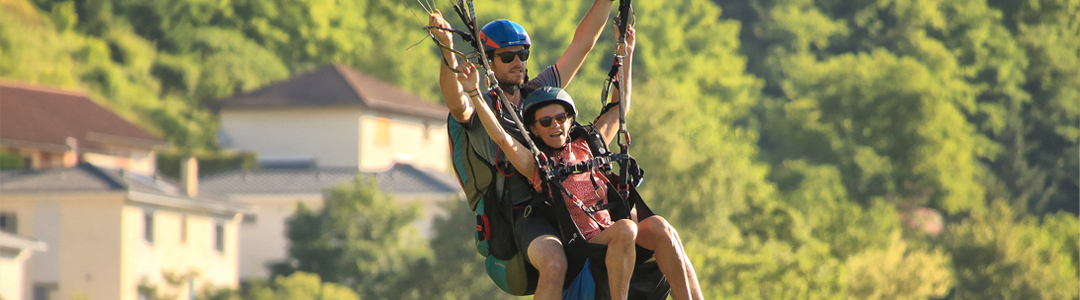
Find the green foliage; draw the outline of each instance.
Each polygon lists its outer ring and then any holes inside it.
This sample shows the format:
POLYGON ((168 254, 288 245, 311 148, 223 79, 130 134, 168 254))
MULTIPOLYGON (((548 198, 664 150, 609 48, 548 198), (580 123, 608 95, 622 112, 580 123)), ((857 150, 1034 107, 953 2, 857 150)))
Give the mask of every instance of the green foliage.
POLYGON ((749 71, 766 79, 765 93, 776 98, 763 104, 767 157, 771 157, 774 166, 785 158, 808 158, 842 166, 846 185, 856 200, 888 195, 957 213, 973 208, 986 198, 1006 197, 1019 208, 1041 214, 1059 209, 1076 210, 1078 143, 1076 101, 1060 102, 1058 96, 1067 95, 1074 101, 1080 86, 1077 74, 1080 28, 1074 20, 1080 1, 1024 2, 994 1, 883 1, 815 2, 794 0, 786 1, 716 1, 732 11, 726 15, 743 20, 743 52, 750 58, 749 71), (807 117, 828 127, 805 130, 807 117), (1052 57, 1060 58, 1061 64, 1048 64, 1052 57), (826 143, 805 143, 809 140, 822 140, 826 143), (855 158, 854 162, 835 161, 855 158), (806 115, 792 114, 795 109, 806 115))
MULTIPOLYGON (((1005 0, 863 0, 841 1, 773 0, 635 1, 638 37, 633 104, 628 126, 633 136, 632 152, 648 173, 640 189, 647 202, 678 229, 708 298, 750 299, 939 298, 947 288, 954 299, 1076 299, 1075 281, 1080 279, 1080 231, 1076 216, 1080 186, 1080 18, 1080 0, 1013 1, 1005 0), (946 234, 932 237, 904 228, 904 216, 924 207, 946 212, 946 234)), ((92 97, 179 148, 158 158, 161 172, 174 175, 179 157, 196 154, 203 174, 252 163, 253 156, 215 152, 216 104, 227 97, 334 62, 354 67, 424 97, 437 98, 438 53, 423 32, 427 14, 416 1, 232 0, 94 1, 0 0, 0 77, 88 91, 92 97)), ((325 291, 318 281, 341 283, 366 298, 463 299, 511 298, 490 284, 472 245, 472 215, 462 202, 448 208, 451 218, 437 222, 438 234, 428 245, 408 225, 417 215, 416 208, 397 208, 368 181, 328 192, 326 209, 301 209, 290 222, 291 260, 277 267, 276 274, 318 273, 277 278, 288 282, 261 290, 267 300, 287 284, 299 291, 325 291)), ((533 38, 531 73, 553 64, 572 39, 577 23, 593 1, 532 0, 511 2, 475 1, 480 24, 503 17, 523 24, 533 38)), ((569 89, 584 116, 594 116, 601 106, 596 99, 611 59, 614 34, 609 26, 569 89)), ((433 3, 459 28, 463 28, 445 1, 433 3)), ((472 51, 458 40, 457 50, 472 51)))
POLYGON ((261 284, 252 287, 248 293, 242 298, 245 300, 277 300, 300 299, 346 300, 357 300, 361 299, 356 293, 347 287, 342 285, 330 282, 323 283, 318 274, 300 272, 296 272, 285 277, 284 275, 275 277, 272 285, 261 284))
POLYGON ((949 268, 949 257, 939 251, 928 252, 910 249, 902 239, 899 231, 890 234, 891 245, 884 249, 871 249, 847 259, 848 279, 850 287, 849 298, 854 299, 918 299, 939 298, 945 296, 952 284, 952 278, 949 268))
POLYGON ((180 295, 185 291, 193 291, 192 299, 205 300, 227 300, 240 299, 237 291, 228 287, 223 287, 215 286, 211 283, 207 283, 200 288, 198 292, 194 292, 190 285, 193 284, 192 279, 198 277, 198 273, 194 271, 190 271, 185 273, 169 272, 163 272, 161 275, 162 280, 160 285, 150 283, 146 277, 142 278, 137 288, 141 298, 144 294, 148 299, 154 300, 159 299, 163 300, 178 299, 180 295))
POLYGON ((53 3, 53 4, 50 10, 50 16, 58 31, 62 33, 72 29, 78 21, 78 16, 75 11, 75 3, 72 1, 63 2, 53 3))
MULTIPOLYGON (((254 153, 248 152, 218 151, 220 152, 195 153, 195 156, 197 160, 200 177, 216 174, 221 172, 239 169, 249 170, 258 168, 257 158, 254 153)), ((159 151, 156 158, 158 172, 162 175, 174 178, 180 178, 181 161, 194 155, 184 151, 159 151)))
POLYGON ((6 1, 0 4, 0 59, 0 77, 14 80, 27 81, 66 87, 72 87, 76 85, 76 80, 73 63, 66 53, 70 47, 69 43, 70 35, 63 35, 55 32, 50 21, 39 11, 26 1, 6 1))
POLYGON ((858 203, 850 200, 841 178, 840 173, 835 167, 828 165, 811 166, 804 161, 787 161, 773 169, 772 177, 779 182, 780 187, 790 186, 797 188, 786 193, 784 197, 791 206, 798 211, 806 212, 804 218, 806 227, 810 229, 812 235, 822 241, 828 241, 832 255, 842 260, 868 249, 877 249, 884 248, 895 242, 888 239, 891 233, 900 230, 900 220, 896 205, 877 198, 866 208, 858 203))
POLYGON ((195 31, 190 51, 203 54, 197 60, 206 65, 201 69, 191 95, 201 106, 216 109, 218 101, 239 93, 252 90, 275 81, 283 80, 287 77, 288 72, 284 65, 270 52, 259 45, 247 39, 239 32, 207 27, 195 31))
POLYGON ((954 213, 980 205, 984 192, 977 183, 983 166, 977 161, 993 149, 988 141, 975 133, 956 104, 964 101, 951 93, 932 72, 914 60, 897 58, 881 50, 869 55, 841 55, 820 64, 808 56, 790 57, 791 76, 784 80, 784 91, 791 100, 774 108, 776 116, 770 116, 766 129, 777 128, 771 138, 785 156, 804 157, 818 163, 835 164, 842 170, 845 184, 854 199, 867 199, 884 196, 899 197, 915 205, 930 204, 954 213), (822 139, 829 143, 810 143, 814 139, 822 139), (909 168, 894 168, 895 164, 909 168))
POLYGON ((1029 2, 989 1, 990 6, 1000 9, 1004 26, 1015 38, 1019 54, 1027 63, 1024 68, 1017 71, 1020 83, 1015 86, 1029 96, 1010 108, 1011 131, 998 138, 1004 143, 1013 145, 1018 155, 1002 158, 1002 175, 1021 204, 1035 213, 1042 214, 1062 209, 1075 212, 1079 209, 1076 199, 1080 198, 1080 147, 1080 103, 1075 99, 1080 99, 1080 51, 1080 22, 1074 17, 1080 13, 1080 1, 1072 0, 1029 2))
POLYGON ((0 170, 18 170, 26 168, 25 163, 22 157, 16 153, 5 151, 0 151, 0 170))
POLYGON ((200 292, 196 295, 195 299, 200 300, 239 300, 240 298, 238 293, 236 290, 226 287, 218 287, 208 284, 202 288, 200 292))
POLYGON ((426 261, 411 272, 411 278, 405 280, 408 282, 424 283, 419 285, 419 299, 509 299, 516 298, 499 289, 489 278, 486 272, 484 258, 478 254, 474 238, 476 219, 467 202, 454 199, 441 204, 447 216, 437 218, 434 223, 435 234, 430 243, 432 249, 436 249, 432 260, 426 261))
POLYGON ((1076 216, 1064 214, 1053 215, 1041 226, 1037 218, 1030 216, 1017 216, 1008 205, 1001 201, 995 201, 989 208, 973 210, 970 218, 954 226, 950 231, 945 243, 952 256, 957 285, 953 293, 956 299, 1080 299, 1076 285, 1079 272, 1077 268, 1077 237, 1080 232, 1076 216))
POLYGON ((431 259, 432 251, 413 223, 420 217, 420 207, 416 205, 402 206, 390 196, 380 192, 374 180, 358 175, 353 182, 340 185, 326 192, 324 198, 325 206, 317 211, 310 211, 301 204, 289 222, 287 235, 291 242, 289 250, 289 263, 278 267, 275 275, 286 275, 298 271, 316 274, 324 281, 340 283, 351 288, 364 298, 381 299, 416 299, 418 286, 405 280, 417 265, 423 264, 431 259))

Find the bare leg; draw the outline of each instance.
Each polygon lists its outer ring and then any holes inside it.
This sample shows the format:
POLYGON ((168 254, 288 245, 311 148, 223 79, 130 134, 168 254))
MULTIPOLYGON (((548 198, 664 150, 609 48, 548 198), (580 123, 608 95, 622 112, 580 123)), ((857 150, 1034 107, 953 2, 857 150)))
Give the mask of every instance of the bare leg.
POLYGON ((685 250, 682 245, 681 239, 676 230, 672 227, 673 236, 676 242, 675 245, 679 245, 679 253, 682 253, 688 283, 691 293, 691 299, 695 299, 699 300, 704 299, 699 284, 695 269, 692 263, 687 255, 685 255, 685 250))
POLYGON ((539 278, 533 299, 548 300, 559 300, 562 296, 562 289, 567 266, 566 257, 562 244, 557 237, 550 235, 543 235, 536 238, 529 244, 527 252, 530 261, 539 273, 539 278))
POLYGON ((628 296, 629 284, 632 274, 636 257, 635 241, 637 234, 637 226, 634 222, 627 219, 623 219, 616 222, 611 226, 590 239, 588 242, 607 245, 607 249, 605 262, 607 266, 609 285, 612 299, 617 300, 625 300, 628 296))
POLYGON ((686 255, 676 231, 666 220, 659 216, 653 216, 639 222, 640 230, 637 243, 647 249, 654 251, 658 266, 668 279, 672 292, 672 297, 677 300, 688 299, 703 299, 693 267, 686 255))

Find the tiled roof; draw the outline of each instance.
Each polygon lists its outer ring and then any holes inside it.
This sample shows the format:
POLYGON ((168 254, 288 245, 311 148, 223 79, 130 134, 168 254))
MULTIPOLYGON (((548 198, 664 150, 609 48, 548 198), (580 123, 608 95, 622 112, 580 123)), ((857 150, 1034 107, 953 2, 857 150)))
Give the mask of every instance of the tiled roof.
POLYGON ((112 172, 106 172, 99 168, 84 163, 70 168, 53 168, 37 170, 0 171, 0 193, 29 192, 50 192, 103 191, 118 191, 127 189, 127 185, 120 175, 112 172))
POLYGON ((260 108, 286 106, 346 106, 357 105, 415 116, 444 119, 448 111, 445 107, 425 101, 392 85, 339 64, 332 64, 247 93, 237 95, 222 102, 222 109, 260 108))
POLYGON ((74 167, 66 168, 54 168, 35 170, 0 171, 0 194, 65 193, 126 192, 136 192, 150 195, 163 196, 176 200, 171 203, 186 206, 199 206, 230 210, 244 210, 245 204, 233 203, 205 196, 189 197, 175 184, 162 178, 150 177, 141 174, 113 169, 100 168, 90 164, 83 163, 74 167))
MULTIPOLYGON (((280 169, 236 170, 201 178, 199 186, 202 192, 224 195, 231 194, 283 194, 320 193, 324 190, 353 180, 358 172, 356 168, 309 168, 305 169, 280 169)), ((443 173, 417 168, 409 164, 396 164, 386 171, 365 173, 369 175, 374 175, 381 191, 398 195, 413 194, 458 194, 460 190, 455 178, 450 174, 443 173)))
POLYGON ((33 147, 51 151, 68 150, 67 137, 76 138, 80 151, 106 151, 105 144, 119 144, 137 148, 150 149, 154 147, 167 145, 164 141, 139 128, 88 98, 85 94, 32 86, 4 81, 0 81, 0 143, 33 147))

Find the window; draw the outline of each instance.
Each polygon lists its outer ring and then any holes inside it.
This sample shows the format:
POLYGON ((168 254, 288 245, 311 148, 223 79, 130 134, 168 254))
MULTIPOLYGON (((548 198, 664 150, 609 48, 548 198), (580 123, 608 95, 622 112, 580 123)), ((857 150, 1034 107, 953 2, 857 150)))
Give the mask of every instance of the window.
POLYGON ((15 234, 17 233, 17 220, 16 215, 12 212, 0 212, 0 231, 8 232, 15 234))
POLYGON ((144 239, 148 242, 153 243, 154 239, 154 220, 153 211, 146 210, 144 213, 144 239))
POLYGON ((224 224, 215 221, 214 234, 214 246, 215 250, 219 251, 224 252, 224 224))
POLYGON ((183 215, 180 220, 180 241, 182 244, 186 243, 187 239, 187 223, 188 219, 187 215, 183 215))
POLYGON ((376 121, 376 130, 375 143, 378 145, 387 146, 391 144, 391 120, 386 118, 378 118, 376 121))
POLYGON ((34 283, 32 290, 32 299, 37 300, 47 300, 52 299, 58 288, 56 283, 34 283))

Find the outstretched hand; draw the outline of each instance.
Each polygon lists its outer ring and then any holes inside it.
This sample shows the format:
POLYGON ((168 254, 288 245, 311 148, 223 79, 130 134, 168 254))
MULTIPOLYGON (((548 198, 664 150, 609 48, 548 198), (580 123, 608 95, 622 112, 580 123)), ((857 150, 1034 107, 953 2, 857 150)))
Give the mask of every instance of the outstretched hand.
POLYGON ((450 24, 444 18, 439 10, 434 10, 436 11, 429 16, 429 27, 428 29, 429 33, 436 37, 441 44, 452 48, 452 32, 440 28, 448 29, 452 28, 450 24))
POLYGON ((479 72, 474 63, 470 62, 466 62, 459 65, 456 69, 458 72, 456 76, 458 81, 461 85, 467 92, 472 91, 478 91, 479 85, 479 72))

